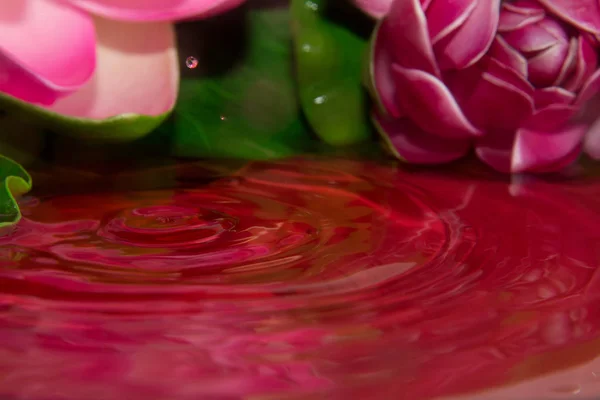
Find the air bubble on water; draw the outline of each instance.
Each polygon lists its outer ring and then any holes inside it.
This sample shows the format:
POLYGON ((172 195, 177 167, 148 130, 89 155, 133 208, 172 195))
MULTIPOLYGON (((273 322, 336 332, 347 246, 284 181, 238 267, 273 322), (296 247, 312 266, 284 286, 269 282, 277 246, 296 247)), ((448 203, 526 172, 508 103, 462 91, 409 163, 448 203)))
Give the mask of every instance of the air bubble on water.
POLYGON ((186 59, 186 66, 191 69, 193 69, 197 67, 198 65, 198 61, 195 57, 191 56, 186 59))

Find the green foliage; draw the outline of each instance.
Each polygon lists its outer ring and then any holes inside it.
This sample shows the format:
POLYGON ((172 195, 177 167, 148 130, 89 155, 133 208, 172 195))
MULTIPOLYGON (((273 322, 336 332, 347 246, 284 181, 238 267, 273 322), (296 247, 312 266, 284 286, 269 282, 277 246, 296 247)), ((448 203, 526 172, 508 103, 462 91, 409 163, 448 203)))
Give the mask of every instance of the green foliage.
POLYGON ((368 114, 365 110, 368 99, 362 85, 364 59, 368 40, 341 22, 348 16, 339 7, 339 0, 292 0, 292 12, 294 45, 298 86, 303 111, 318 136, 327 143, 334 145, 350 145, 370 139, 371 131, 368 114))

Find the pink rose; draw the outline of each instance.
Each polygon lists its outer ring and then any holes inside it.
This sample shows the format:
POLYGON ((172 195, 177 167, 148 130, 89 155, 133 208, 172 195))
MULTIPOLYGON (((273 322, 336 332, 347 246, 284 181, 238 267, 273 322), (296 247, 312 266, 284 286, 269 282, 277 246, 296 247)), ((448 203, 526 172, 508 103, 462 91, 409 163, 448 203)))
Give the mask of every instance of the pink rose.
POLYGON ((177 96, 179 77, 179 62, 175 46, 175 37, 172 22, 176 20, 211 16, 239 5, 244 0, 4 0, 0 9, 0 92, 57 113, 72 117, 102 119, 125 114, 160 115, 172 109, 177 96))

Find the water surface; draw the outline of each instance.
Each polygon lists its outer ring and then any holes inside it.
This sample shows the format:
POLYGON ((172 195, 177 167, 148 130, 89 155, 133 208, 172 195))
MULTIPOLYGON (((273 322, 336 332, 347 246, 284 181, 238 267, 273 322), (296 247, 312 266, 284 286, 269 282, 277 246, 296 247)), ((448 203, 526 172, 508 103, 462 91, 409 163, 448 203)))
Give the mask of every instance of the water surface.
POLYGON ((249 163, 231 173, 209 179, 188 176, 180 167, 147 172, 128 179, 136 189, 76 190, 65 185, 55 195, 40 189, 22 201, 24 219, 13 232, 0 239, 0 398, 41 400, 168 399, 355 399, 506 398, 539 399, 588 398, 600 397, 600 262, 600 182, 574 170, 574 176, 539 179, 498 177, 477 164, 436 171, 341 159, 299 158, 285 161, 249 163), (134 185, 143 176, 162 185, 134 185))

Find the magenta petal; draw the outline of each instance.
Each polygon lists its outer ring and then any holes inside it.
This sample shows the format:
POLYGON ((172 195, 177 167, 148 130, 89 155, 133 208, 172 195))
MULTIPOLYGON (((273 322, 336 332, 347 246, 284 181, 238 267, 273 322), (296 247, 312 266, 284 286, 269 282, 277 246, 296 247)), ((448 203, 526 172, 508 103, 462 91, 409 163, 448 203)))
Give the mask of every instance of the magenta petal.
POLYGON ((520 129, 517 133, 513 150, 511 166, 511 172, 518 172, 533 171, 540 172, 547 172, 559 170, 572 163, 578 156, 582 145, 582 141, 587 129, 584 125, 572 125, 558 132, 548 133, 548 132, 524 129, 520 129))
POLYGON ((596 70, 598 66, 598 57, 595 49, 588 39, 584 36, 580 35, 577 40, 577 49, 575 61, 575 70, 570 80, 564 85, 568 90, 575 91, 579 90, 582 86, 591 76, 596 70))
POLYGON ((403 68, 395 63, 392 70, 395 76, 398 89, 398 100, 405 114, 423 130, 437 136, 455 139, 477 136, 481 133, 465 116, 452 94, 444 84, 434 76, 419 70, 403 68))
POLYGON ((94 70, 96 61, 94 25, 90 17, 74 9, 50 0, 10 0, 2 4, 0 23, 0 91, 28 102, 48 105, 53 103, 58 99, 78 89, 88 81, 94 70))
POLYGON ((168 21, 186 19, 194 17, 209 17, 229 10, 241 4, 245 0, 62 0, 75 6, 97 15, 116 20, 139 21, 168 21))
POLYGON ((600 70, 596 70, 583 85, 575 102, 576 105, 581 106, 590 100, 600 92, 600 70))
POLYGON ((479 159, 497 171, 505 173, 509 173, 511 169, 511 160, 515 134, 512 132, 491 132, 490 134, 477 141, 475 152, 479 159))
POLYGON ((427 23, 425 15, 419 0, 404 0, 400 1, 394 1, 388 15, 380 29, 386 30, 385 34, 387 35, 391 44, 391 51, 395 62, 405 68, 422 70, 428 73, 440 77, 440 72, 434 54, 428 31, 427 23))
POLYGON ((551 104, 546 107, 536 111, 534 114, 523 123, 523 128, 534 131, 543 132, 553 132, 562 130, 565 125, 577 114, 578 108, 574 106, 566 104, 551 104))
POLYGON ((512 69, 524 78, 527 79, 528 75, 528 67, 527 60, 517 51, 509 45, 499 36, 496 37, 488 53, 493 58, 507 67, 512 69))
POLYGON ((476 7, 470 14, 464 23, 450 35, 441 40, 433 47, 441 65, 446 68, 451 68, 462 69, 474 64, 482 57, 492 44, 498 25, 499 20, 500 0, 478 0, 476 7))
POLYGON ((576 97, 575 94, 563 88, 559 87, 550 87, 546 88, 535 90, 534 97, 535 109, 541 109, 550 105, 557 104, 563 104, 567 105, 573 103, 576 97))
POLYGON ((523 121, 530 117, 534 110, 533 97, 534 90, 522 76, 491 58, 486 58, 470 69, 462 70, 447 79, 451 90, 456 96, 469 120, 485 132, 495 131, 508 132, 513 132, 520 126, 523 121))
POLYGON ((565 63, 572 60, 567 60, 570 46, 566 43, 559 42, 555 45, 547 49, 540 52, 529 60, 528 65, 528 74, 530 82, 537 87, 541 87, 553 85, 558 79, 565 63))
POLYGON ((389 10, 390 7, 393 0, 353 0, 356 6, 362 10, 367 14, 373 17, 378 19, 384 17, 389 10))
POLYGON ((433 164, 449 162, 463 157, 468 151, 470 147, 470 140, 454 140, 441 138, 424 132, 410 121, 406 119, 387 119, 374 112, 372 116, 374 122, 380 132, 394 153, 400 158, 410 163, 423 164, 433 164))
POLYGON ((475 8, 477 4, 477 0, 459 0, 451 3, 446 0, 433 0, 427 10, 426 15, 430 37, 433 44, 457 29, 467 18, 475 8))
POLYGON ((577 65, 577 56, 579 45, 579 41, 575 38, 571 38, 566 56, 559 71, 558 75, 555 80, 550 86, 559 86, 563 84, 566 78, 572 75, 577 65))
POLYGON ((585 153, 595 160, 600 160, 600 119, 597 119, 591 126, 586 134, 584 141, 584 149, 585 153))
POLYGON ((545 13, 543 9, 539 8, 530 10, 517 7, 510 3, 504 3, 502 6, 502 10, 500 14, 498 30, 500 32, 504 32, 517 30, 540 21, 545 17, 545 13))
POLYGON ((592 33, 600 33, 600 5, 597 0, 537 0, 556 15, 566 21, 582 29, 592 33))
POLYGON ((401 111, 396 99, 396 86, 392 72, 392 56, 390 53, 390 44, 384 30, 379 25, 374 31, 372 41, 372 49, 370 71, 373 89, 375 90, 374 96, 379 102, 386 112, 396 118, 400 117, 401 111))
POLYGON ((526 53, 540 52, 560 43, 568 44, 569 40, 565 33, 557 22, 546 19, 536 24, 526 26, 525 28, 509 32, 503 35, 504 38, 508 44, 519 51, 526 53))

